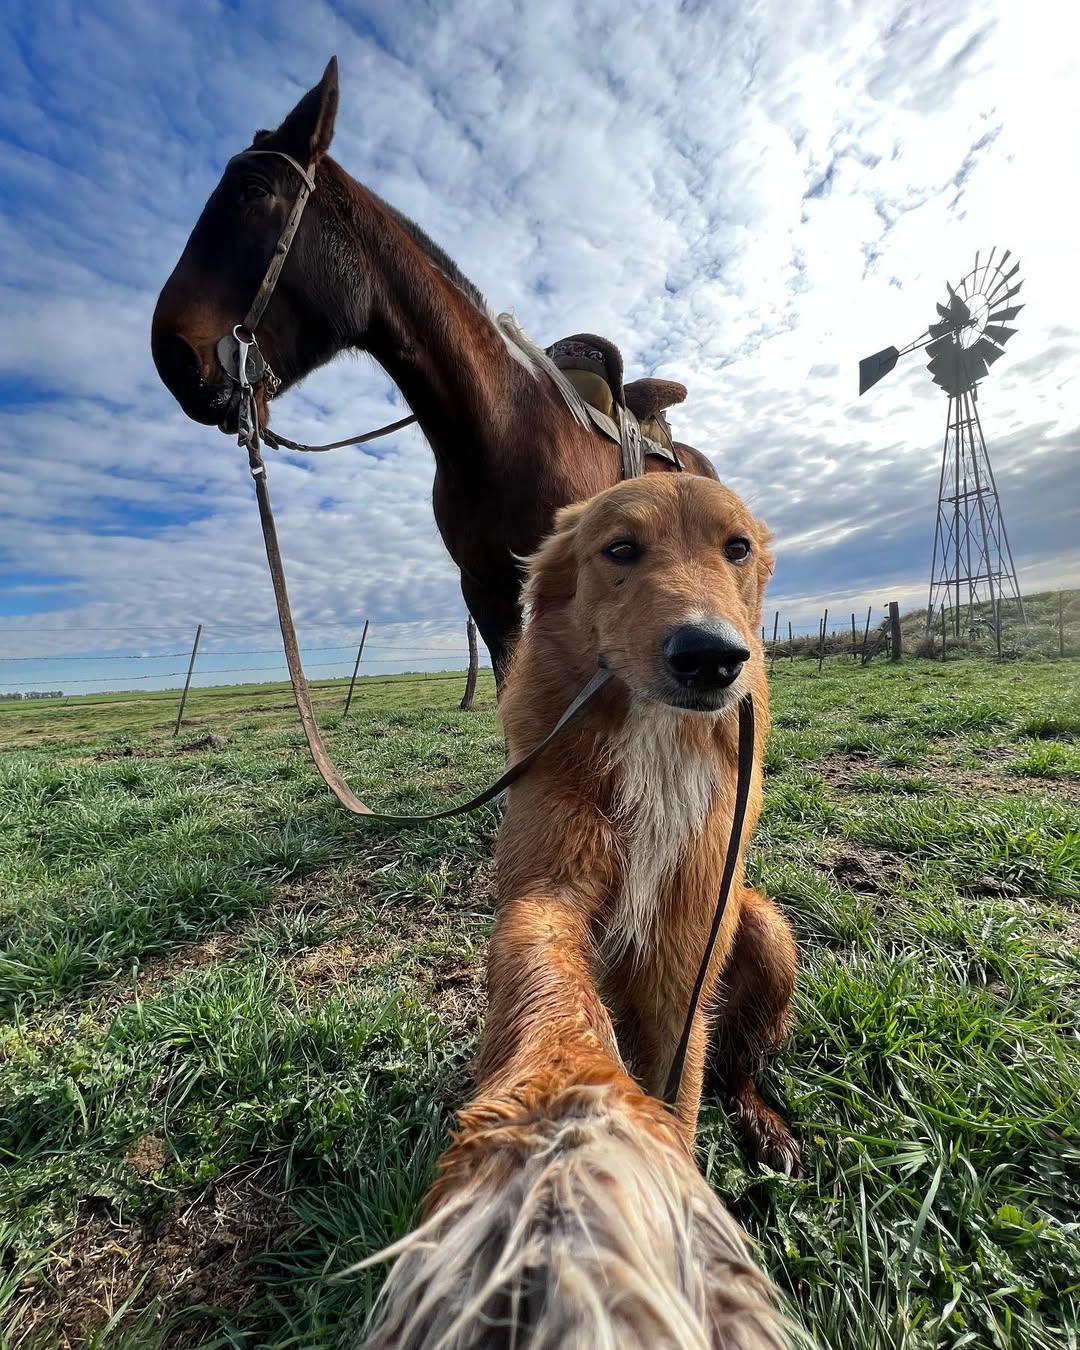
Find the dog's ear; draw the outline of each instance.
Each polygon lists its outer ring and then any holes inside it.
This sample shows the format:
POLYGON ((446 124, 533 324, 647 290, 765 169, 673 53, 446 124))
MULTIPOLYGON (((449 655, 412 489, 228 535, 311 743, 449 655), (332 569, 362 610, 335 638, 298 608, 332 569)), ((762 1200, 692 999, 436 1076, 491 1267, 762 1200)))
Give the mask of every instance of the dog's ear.
POLYGON ((578 527, 586 503, 578 503, 563 508, 556 514, 554 530, 541 544, 534 554, 525 560, 526 576, 522 594, 522 603, 537 613, 547 604, 572 598, 576 591, 577 575, 576 547, 578 527))

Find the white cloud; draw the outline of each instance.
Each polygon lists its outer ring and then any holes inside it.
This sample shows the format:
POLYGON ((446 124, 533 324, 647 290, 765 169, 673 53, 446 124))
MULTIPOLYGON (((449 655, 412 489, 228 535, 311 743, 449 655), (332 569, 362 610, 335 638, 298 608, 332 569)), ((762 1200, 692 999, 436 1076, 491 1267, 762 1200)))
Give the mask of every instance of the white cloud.
MULTIPOLYGON (((207 620, 221 647, 273 631, 270 592, 244 460, 227 439, 184 420, 156 379, 147 348, 152 303, 225 159, 261 125, 274 125, 336 50, 342 63, 342 101, 334 150, 342 165, 428 229, 499 308, 508 307, 542 343, 580 328, 605 332, 622 346, 630 377, 650 371, 685 381, 691 397, 673 418, 678 436, 702 447, 778 532, 773 604, 800 623, 824 605, 923 599, 945 402, 915 356, 861 401, 855 395, 858 358, 918 334, 977 248, 1010 247, 1024 266, 1020 331, 981 394, 980 407, 1024 584, 1075 583, 1080 461, 1080 295, 1067 141, 1080 116, 1076 21, 1060 4, 785 6, 529 5, 369 6, 356 26, 328 5, 277 3, 230 18, 215 6, 81 5, 79 26, 28 14, 0 61, 0 169, 11 189, 0 212, 0 560, 24 609, 40 602, 42 578, 58 574, 60 609, 0 620, 4 654, 73 651, 152 633, 181 646, 195 621, 207 620)), ((415 431, 379 444, 379 459, 351 449, 305 464, 283 455, 270 479, 300 622, 308 641, 337 640, 361 620, 438 619, 439 642, 458 642, 463 604, 431 516, 432 457, 415 431)), ((387 378, 368 362, 339 361, 283 400, 276 420, 301 440, 327 440, 401 415, 387 378)))

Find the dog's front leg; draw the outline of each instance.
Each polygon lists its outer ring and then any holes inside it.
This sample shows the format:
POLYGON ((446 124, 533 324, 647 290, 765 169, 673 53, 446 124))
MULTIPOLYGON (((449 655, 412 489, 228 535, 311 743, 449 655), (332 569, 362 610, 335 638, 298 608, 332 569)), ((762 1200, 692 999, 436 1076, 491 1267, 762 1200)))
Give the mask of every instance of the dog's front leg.
POLYGON ((564 1071, 576 1075, 588 1062, 622 1065, 610 1017, 597 989, 593 971, 595 956, 588 922, 595 904, 588 895, 563 892, 522 895, 501 903, 488 954, 489 1007, 483 1049, 476 1066, 477 1080, 489 1091, 503 1089, 543 1067, 558 1079, 564 1071))
POLYGON ((800 1145, 785 1119, 762 1099, 752 1075, 763 1058, 779 1048, 786 1036, 796 974, 796 949, 790 925, 772 900, 748 886, 742 893, 739 927, 716 999, 716 1044, 713 1059, 722 1094, 726 1097, 735 1127, 751 1159, 795 1176, 800 1170, 800 1145))

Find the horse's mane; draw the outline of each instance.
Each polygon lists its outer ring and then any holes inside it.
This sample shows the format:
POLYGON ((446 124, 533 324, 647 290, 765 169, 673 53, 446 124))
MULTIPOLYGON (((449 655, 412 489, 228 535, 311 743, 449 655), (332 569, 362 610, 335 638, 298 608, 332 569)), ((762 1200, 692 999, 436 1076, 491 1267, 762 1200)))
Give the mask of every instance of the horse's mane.
POLYGON ((483 312, 489 313, 488 304, 479 289, 461 270, 453 260, 416 222, 382 199, 377 199, 388 213, 405 231, 436 267, 441 271, 483 312))
POLYGON ((511 315, 505 313, 496 315, 482 293, 453 260, 416 222, 372 192, 371 194, 430 260, 471 302, 493 325, 513 359, 536 379, 542 372, 553 382, 573 416, 583 426, 589 426, 590 422, 582 400, 576 390, 545 352, 526 335, 511 315))

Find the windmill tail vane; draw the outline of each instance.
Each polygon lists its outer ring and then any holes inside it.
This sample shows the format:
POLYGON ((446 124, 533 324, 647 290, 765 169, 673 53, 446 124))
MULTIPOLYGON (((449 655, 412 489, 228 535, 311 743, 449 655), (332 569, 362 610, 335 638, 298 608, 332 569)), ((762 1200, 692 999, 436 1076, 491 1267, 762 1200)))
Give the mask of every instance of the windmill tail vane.
POLYGON ((924 348, 932 381, 949 396, 939 489, 927 617, 928 629, 936 615, 950 609, 954 634, 960 636, 963 615, 970 629, 984 620, 999 628, 1001 601, 1015 601, 1022 620, 1024 613, 999 495, 976 406, 978 382, 986 377, 1017 330, 1011 325, 1024 305, 1013 303, 1023 284, 1008 249, 996 258, 996 246, 983 261, 977 251, 974 266, 956 286, 946 282, 947 301, 936 303, 937 317, 923 334, 902 348, 888 347, 859 362, 859 396, 893 370, 901 357, 924 348))

